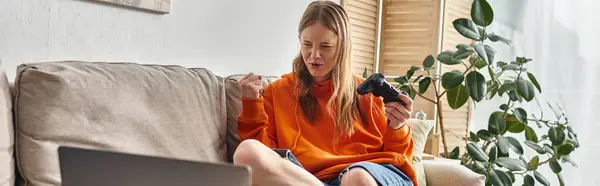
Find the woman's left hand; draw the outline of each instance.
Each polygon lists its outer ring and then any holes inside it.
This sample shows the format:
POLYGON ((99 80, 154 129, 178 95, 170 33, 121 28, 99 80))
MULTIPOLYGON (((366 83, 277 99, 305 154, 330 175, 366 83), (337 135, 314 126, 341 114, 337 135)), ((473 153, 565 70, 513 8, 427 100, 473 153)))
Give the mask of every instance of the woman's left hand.
POLYGON ((411 116, 413 109, 413 100, 408 96, 403 94, 399 94, 399 98, 407 104, 403 105, 397 102, 390 102, 385 104, 385 113, 386 117, 390 120, 389 125, 392 129, 396 130, 404 126, 406 122, 411 116))

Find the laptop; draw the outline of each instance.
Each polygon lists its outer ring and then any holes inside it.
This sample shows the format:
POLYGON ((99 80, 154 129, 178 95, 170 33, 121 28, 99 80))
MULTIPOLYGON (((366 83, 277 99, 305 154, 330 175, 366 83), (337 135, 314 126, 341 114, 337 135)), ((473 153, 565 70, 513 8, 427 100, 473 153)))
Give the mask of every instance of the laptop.
POLYGON ((250 169, 245 166, 232 165, 234 164, 198 162, 156 157, 106 151, 61 146, 58 148, 62 186, 170 186, 174 185, 181 186, 202 186, 206 185, 233 186, 251 186, 251 180, 250 169))

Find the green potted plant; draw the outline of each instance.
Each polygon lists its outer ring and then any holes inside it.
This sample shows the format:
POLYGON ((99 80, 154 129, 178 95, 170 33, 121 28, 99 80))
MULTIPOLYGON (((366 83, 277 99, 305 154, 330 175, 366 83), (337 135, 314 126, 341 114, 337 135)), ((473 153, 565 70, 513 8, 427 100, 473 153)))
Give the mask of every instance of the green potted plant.
POLYGON ((425 58, 422 65, 411 67, 404 76, 399 77, 394 80, 399 84, 398 88, 408 93, 413 98, 418 95, 437 105, 443 148, 442 157, 461 160, 461 164, 478 173, 486 175, 486 184, 497 186, 513 185, 517 178, 523 179, 523 183, 527 186, 535 184, 535 180, 544 185, 549 185, 548 178, 536 170, 547 164, 556 175, 560 184, 565 185, 561 173, 563 164, 568 163, 577 166, 568 155, 579 147, 577 135, 572 129, 567 116, 559 105, 548 104, 555 116, 555 120, 544 119, 543 112, 538 115, 528 113, 521 105, 535 100, 536 95, 541 93, 542 89, 535 76, 525 68, 533 60, 525 57, 516 57, 512 62, 495 61, 496 50, 486 43, 491 42, 501 42, 509 46, 513 45, 511 41, 493 33, 488 33, 487 27, 493 22, 494 16, 493 9, 486 0, 473 0, 470 18, 459 18, 453 21, 453 25, 457 32, 473 41, 470 43, 458 44, 455 50, 443 51, 436 56, 430 55, 425 58), (507 101, 490 114, 487 128, 472 132, 464 137, 468 142, 466 147, 467 151, 462 154, 458 147, 449 152, 446 142, 446 134, 442 109, 442 99, 445 95, 452 110, 460 108, 470 101, 475 104, 498 96, 507 101), (436 66, 441 65, 464 65, 467 69, 463 71, 454 70, 436 76, 436 66), (537 154, 526 159, 524 146, 530 148, 537 154), (435 99, 430 99, 423 96, 432 87, 435 92, 435 99), (424 71, 423 75, 413 78, 416 71, 424 71), (541 135, 537 134, 535 128, 546 133, 541 135), (525 140, 518 140, 515 136, 523 136, 525 140), (441 81, 441 87, 432 86, 441 81))

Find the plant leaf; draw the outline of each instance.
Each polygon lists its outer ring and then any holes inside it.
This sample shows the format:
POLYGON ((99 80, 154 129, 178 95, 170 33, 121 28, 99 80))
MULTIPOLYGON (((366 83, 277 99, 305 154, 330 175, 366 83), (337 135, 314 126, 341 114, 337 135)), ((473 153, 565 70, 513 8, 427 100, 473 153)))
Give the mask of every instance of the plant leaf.
POLYGON ((494 170, 501 180, 503 184, 503 185, 508 186, 512 185, 512 180, 510 176, 505 172, 498 170, 494 170))
POLYGON ((521 155, 520 154, 519 158, 524 164, 528 165, 528 161, 524 159, 525 158, 521 155))
POLYGON ((528 146, 534 150, 538 153, 540 154, 544 154, 547 152, 544 149, 535 142, 527 140, 524 143, 528 146))
POLYGON ((550 167, 554 173, 560 173, 562 170, 562 168, 556 158, 551 158, 549 162, 550 167))
POLYGON ((541 87, 538 82, 534 75, 532 73, 528 72, 528 77, 533 84, 538 90, 541 93, 542 92, 541 87))
POLYGON ((523 97, 521 97, 517 94, 516 90, 512 90, 508 92, 509 98, 512 101, 517 101, 521 102, 522 98, 523 97))
POLYGON ((487 26, 491 24, 493 20, 494 14, 493 10, 489 4, 484 0, 476 0, 472 2, 471 13, 471 18, 473 19, 474 23, 480 26, 487 26))
POLYGON ((451 152, 449 156, 450 156, 450 159, 458 159, 460 154, 460 151, 459 147, 455 147, 451 152))
POLYGON ((525 123, 527 122, 527 112, 522 108, 516 108, 514 111, 514 113, 516 117, 520 122, 525 123))
POLYGON ((394 81, 401 85, 407 84, 409 82, 407 78, 405 77, 407 76, 401 76, 396 78, 395 77, 394 81))
POLYGON ((526 125, 518 121, 508 121, 507 124, 508 131, 514 133, 520 133, 524 131, 526 127, 526 125))
POLYGON ((478 161, 487 162, 489 159, 484 153, 480 147, 475 144, 471 143, 467 144, 467 151, 470 156, 475 160, 478 161))
POLYGON ((550 184, 548 180, 540 173, 538 171, 534 171, 534 176, 536 180, 545 186, 550 186, 550 184))
POLYGON ((455 65, 463 63, 461 62, 463 61, 453 59, 453 52, 449 51, 445 51, 441 53, 437 56, 438 61, 439 61, 444 64, 449 65, 455 65))
POLYGON ((419 93, 422 94, 426 92, 429 87, 431 82, 431 78, 430 77, 426 77, 422 79, 419 83, 419 93))
POLYGON ((489 39, 493 42, 497 42, 499 41, 503 43, 504 43, 509 46, 512 46, 512 42, 509 40, 494 33, 490 33, 487 35, 489 39))
POLYGON ((469 50, 465 48, 460 48, 453 54, 452 58, 455 60, 462 60, 467 58, 474 52, 471 50, 469 50))
POLYGON ((471 71, 473 72, 468 73, 466 77, 466 83, 468 87, 469 94, 474 101, 478 102, 482 100, 485 96, 486 91, 485 88, 485 78, 483 75, 476 71, 471 71))
POLYGON ((557 146, 562 144, 565 138, 565 132, 555 127, 551 127, 548 131, 548 134, 549 138, 553 145, 557 146))
POLYGON ((502 68, 507 65, 507 63, 502 61, 499 61, 496 63, 498 67, 502 68))
POLYGON ((505 137, 500 134, 499 134, 496 136, 497 140, 497 145, 499 148, 500 152, 504 153, 504 154, 508 153, 508 148, 510 147, 510 143, 509 142, 505 137))
POLYGON ((530 61, 532 61, 532 59, 530 59, 523 57, 516 57, 516 63, 519 64, 524 64, 530 61))
POLYGON ((498 175, 496 171, 492 170, 493 171, 489 171, 489 180, 493 185, 494 186, 505 186, 502 180, 499 175, 498 175))
POLYGON ((572 166, 577 167, 579 166, 575 163, 576 162, 569 157, 571 156, 565 155, 567 156, 562 156, 562 160, 567 162, 571 164, 572 166))
POLYGON ((434 55, 429 55, 424 59, 423 64, 423 66, 426 68, 430 68, 434 65, 435 61, 434 57, 432 56, 434 55))
POLYGON ((474 22, 466 18, 459 18, 455 20, 454 19, 453 24, 454 28, 456 29, 458 33, 465 37, 474 40, 479 41, 481 40, 481 36, 479 32, 477 27, 474 22))
POLYGON ((479 137, 474 132, 470 131, 469 140, 469 141, 474 142, 475 142, 475 143, 480 141, 479 137))
POLYGON ((539 164, 539 156, 535 156, 529 161, 528 166, 529 166, 528 170, 536 170, 538 168, 539 164))
POLYGON ((490 141, 492 137, 492 134, 486 130, 484 129, 482 129, 477 132, 477 136, 481 139, 485 140, 486 141, 490 141))
POLYGON ((407 71, 406 78, 408 80, 410 80, 414 74, 414 72, 421 69, 421 67, 415 66, 411 66, 411 68, 407 71))
POLYGON ((558 154, 563 155, 568 155, 576 148, 571 144, 567 144, 569 143, 565 144, 564 144, 560 146, 558 150, 558 154))
POLYGON ((524 79, 518 79, 516 82, 517 86, 517 90, 520 95, 528 102, 534 99, 535 93, 534 85, 530 82, 524 79))
POLYGON ((553 149, 550 145, 546 144, 543 144, 543 147, 546 152, 551 154, 555 154, 554 150, 553 149))
POLYGON ((521 161, 516 159, 505 157, 500 157, 494 162, 499 165, 508 169, 508 170, 515 171, 523 171, 527 170, 527 166, 521 161))
POLYGON ((478 69, 480 69, 485 67, 489 64, 487 63, 483 60, 481 59, 477 59, 476 61, 475 59, 474 66, 478 69))
POLYGON ((501 67, 503 71, 511 70, 515 70, 520 66, 513 64, 509 64, 505 65, 501 67))
POLYGON ((410 97, 414 100, 414 99, 416 95, 414 92, 415 91, 412 91, 410 87, 406 85, 402 86, 400 88, 401 91, 406 92, 409 96, 410 97))
POLYGON ((493 48, 487 45, 482 44, 478 44, 474 46, 475 50, 481 59, 482 59, 489 64, 493 63, 494 57, 495 59, 496 52, 493 48))
POLYGON ((473 47, 469 45, 465 44, 457 44, 456 47, 457 49, 461 49, 461 48, 469 50, 473 50, 473 47))
POLYGON ((503 112, 500 112, 498 111, 491 114, 488 121, 488 131, 493 134, 498 134, 505 129, 506 125, 505 121, 503 117, 503 112))
POLYGON ((456 87, 461 84, 464 80, 465 78, 461 71, 456 70, 452 70, 454 71, 447 72, 442 75, 442 87, 446 89, 451 89, 456 87))
POLYGON ((413 82, 415 83, 419 81, 424 75, 419 75, 413 82))
POLYGON ((506 82, 500 86, 499 91, 498 89, 498 93, 501 97, 505 92, 507 92, 513 89, 515 85, 515 82, 513 81, 508 81, 506 82))
POLYGON ((485 169, 480 163, 475 161, 474 163, 466 164, 465 166, 475 172, 479 174, 485 174, 485 169))
POLYGON ((496 160, 498 157, 498 148, 497 146, 493 146, 488 153, 489 161, 492 162, 496 161, 496 160))
POLYGON ((515 133, 519 133, 523 131, 525 128, 525 124, 521 124, 518 120, 514 114, 509 114, 507 113, 505 117, 505 119, 507 126, 507 131, 515 133))
MULTIPOLYGON (((488 85, 488 90, 486 95, 487 99, 492 99, 497 93, 499 86, 499 85, 494 82, 493 83, 492 85, 488 85)), ((491 82, 490 80, 489 82, 491 82)))
POLYGON ((368 73, 367 68, 364 68, 363 75, 362 74, 363 78, 367 79, 365 78, 368 78, 368 73))
POLYGON ((524 182, 523 186, 533 186, 535 185, 535 181, 533 177, 529 175, 526 175, 524 178, 523 182, 524 182))
POLYGON ((467 89, 464 85, 460 84, 460 85, 447 91, 447 98, 449 106, 453 109, 457 109, 463 106, 468 100, 469 95, 468 94, 467 89))
POLYGON ((507 138, 506 136, 506 138, 510 144, 511 145, 511 149, 512 149, 517 153, 520 155, 523 155, 524 151, 522 146, 518 140, 513 137, 508 136, 507 138))
POLYGON ((509 108, 507 104, 502 104, 502 106, 501 104, 499 108, 504 111, 508 110, 509 108))
POLYGON ((526 140, 532 141, 536 143, 538 142, 538 138, 536 133, 535 132, 532 127, 527 126, 525 130, 525 134, 526 140))

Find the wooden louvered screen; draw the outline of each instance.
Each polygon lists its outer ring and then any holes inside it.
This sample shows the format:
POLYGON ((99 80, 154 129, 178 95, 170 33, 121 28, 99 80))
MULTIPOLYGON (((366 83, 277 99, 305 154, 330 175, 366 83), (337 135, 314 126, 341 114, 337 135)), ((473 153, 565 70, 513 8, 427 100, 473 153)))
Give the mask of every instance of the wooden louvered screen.
MULTIPOLYGON (((383 4, 381 46, 379 68, 382 73, 389 77, 405 75, 412 65, 421 65, 427 55, 434 55, 438 53, 439 39, 440 10, 441 0, 384 0, 383 4)), ((427 119, 433 119, 435 106, 431 103, 417 96, 415 99, 414 109, 417 111, 422 110, 427 113, 427 119)), ((428 98, 434 98, 434 92, 431 86, 430 90, 426 93, 428 98)), ((422 74, 420 71, 413 75, 413 79, 422 74)))
POLYGON ((377 47, 377 38, 378 28, 379 0, 343 0, 342 3, 348 14, 350 20, 352 32, 353 47, 351 59, 353 67, 353 71, 358 74, 362 74, 365 68, 366 68, 369 74, 373 73, 375 64, 377 47))
MULTIPOLYGON (((472 41, 465 38, 457 32, 452 23, 456 18, 470 18, 470 8, 473 0, 445 0, 445 4, 443 21, 442 40, 442 51, 456 51, 456 45, 461 43, 468 44, 472 41)), ((448 151, 450 151, 457 146, 461 148, 461 152, 465 152, 466 141, 460 138, 460 137, 468 135, 469 129, 468 123, 469 124, 471 109, 470 101, 464 106, 458 110, 454 110, 448 106, 445 95, 443 101, 444 102, 442 110, 444 118, 444 125, 447 132, 446 137, 448 147, 448 151)), ((454 65, 452 66, 442 65, 442 73, 454 70, 464 71, 466 67, 462 65, 454 65)), ((440 148, 440 153, 444 150, 440 148)))
MULTIPOLYGON (((353 63, 356 72, 362 73, 365 67, 370 74, 374 71, 373 67, 378 64, 378 71, 389 77, 388 81, 393 82, 394 77, 405 75, 412 65, 421 65, 427 55, 437 56, 441 51, 449 50, 456 51, 455 46, 460 43, 466 43, 470 41, 456 32, 451 22, 460 17, 470 17, 470 9, 472 0, 445 0, 443 5, 441 0, 382 0, 380 43, 377 42, 378 30, 378 0, 343 0, 342 4, 348 12, 353 29, 353 63), (375 61, 378 54, 380 61, 375 61)), ((454 110, 449 107, 444 95, 442 111, 444 115, 447 141, 450 150, 457 146, 464 152, 465 142, 461 137, 465 136, 468 132, 471 109, 471 104, 467 105, 458 110, 454 110)), ((414 107, 415 111, 424 110, 427 114, 427 118, 432 119, 436 118, 435 105, 417 96, 414 107)), ((442 74, 455 69, 464 70, 465 67, 461 65, 449 66, 442 65, 440 70, 442 74)), ((435 91, 430 87, 426 97, 433 99, 435 91)), ((423 73, 422 71, 414 74, 412 80, 423 73)))

